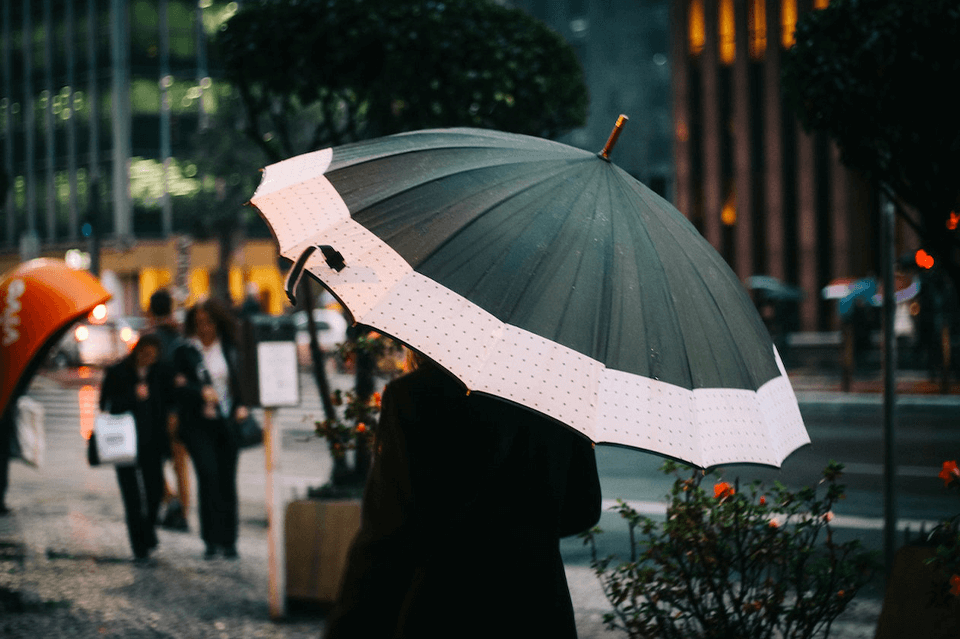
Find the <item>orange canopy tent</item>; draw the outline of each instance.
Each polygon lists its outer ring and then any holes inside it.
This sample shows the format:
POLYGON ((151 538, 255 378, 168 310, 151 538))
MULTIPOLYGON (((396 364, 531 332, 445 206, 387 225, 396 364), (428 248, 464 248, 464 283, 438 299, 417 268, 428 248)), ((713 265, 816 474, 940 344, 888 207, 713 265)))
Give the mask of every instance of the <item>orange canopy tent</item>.
POLYGON ((111 295, 94 276, 87 272, 73 269, 60 260, 39 258, 21 264, 0 278, 0 416, 24 389, 49 348, 74 322, 88 314, 93 308, 109 299, 111 295))

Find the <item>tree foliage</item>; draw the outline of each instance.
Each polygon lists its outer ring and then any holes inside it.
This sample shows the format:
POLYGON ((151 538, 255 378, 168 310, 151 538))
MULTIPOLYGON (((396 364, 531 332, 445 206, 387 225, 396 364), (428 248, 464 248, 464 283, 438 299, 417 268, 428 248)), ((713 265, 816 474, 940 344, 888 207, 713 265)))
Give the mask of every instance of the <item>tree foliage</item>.
POLYGON ((829 636, 832 624, 877 569, 873 553, 863 550, 859 541, 836 542, 831 525, 834 505, 844 497, 844 486, 838 483, 843 465, 830 462, 818 487, 805 487, 793 493, 777 481, 769 490, 757 481, 741 490, 739 483, 717 482, 711 491, 702 486, 709 474, 667 461, 663 472, 676 475, 663 523, 642 515, 621 500, 615 509, 628 523, 630 535, 630 559, 597 556, 595 540, 600 528, 581 535, 591 548, 593 568, 614 611, 604 616, 607 628, 624 630, 630 638, 673 638, 700 637, 714 639, 776 637, 803 639, 829 636))
POLYGON ((797 25, 795 46, 784 56, 783 85, 785 100, 808 130, 822 132, 836 141, 846 165, 869 173, 901 206, 929 251, 946 262, 955 283, 960 282, 957 254, 957 231, 946 226, 952 212, 960 210, 960 120, 956 114, 955 84, 960 75, 960 4, 954 0, 926 0, 916 3, 893 0, 833 0, 826 9, 805 14, 797 25))
POLYGON ((345 142, 423 128, 471 125, 552 138, 585 122, 587 95, 581 69, 573 51, 560 36, 522 11, 502 7, 488 0, 261 0, 247 3, 227 24, 216 40, 228 79, 239 88, 249 118, 247 132, 274 159, 345 142))

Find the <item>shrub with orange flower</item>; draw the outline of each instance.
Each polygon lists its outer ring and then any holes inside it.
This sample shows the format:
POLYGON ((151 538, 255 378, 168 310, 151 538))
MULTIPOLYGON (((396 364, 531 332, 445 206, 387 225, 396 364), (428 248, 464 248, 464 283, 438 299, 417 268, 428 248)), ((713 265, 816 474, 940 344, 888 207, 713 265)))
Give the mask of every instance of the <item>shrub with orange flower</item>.
POLYGON ((728 497, 732 497, 736 492, 733 486, 727 482, 722 481, 714 485, 714 497, 718 499, 724 499, 728 497))
MULTIPOLYGON (((943 585, 944 590, 948 590, 950 595, 960 597, 960 513, 940 523, 927 537, 927 543, 935 547, 935 557, 929 561, 940 568, 944 575, 952 575, 943 585)), ((960 490, 960 470, 956 460, 943 461, 941 470, 937 476, 944 481, 944 490, 960 490)))
POLYGON ((315 422, 315 433, 328 441, 331 453, 335 459, 343 459, 348 451, 356 449, 360 438, 368 438, 371 442, 377 416, 381 408, 380 393, 364 398, 351 391, 336 390, 332 394, 332 403, 337 407, 343 407, 342 416, 315 422))
POLYGON ((742 488, 738 480, 714 482, 712 496, 705 481, 711 472, 695 470, 683 477, 684 466, 668 461, 662 470, 676 476, 663 522, 640 514, 621 500, 614 508, 629 525, 630 560, 611 556, 600 558, 597 552, 598 527, 580 536, 591 547, 592 565, 613 611, 604 616, 607 628, 624 630, 630 638, 663 637, 785 637, 797 639, 828 636, 832 623, 877 569, 876 553, 863 551, 859 541, 835 541, 832 526, 834 505, 844 497, 844 487, 838 483, 843 465, 829 463, 818 486, 792 491, 777 481, 766 491, 758 481, 742 488))
POLYGON ((957 464, 956 460, 952 460, 948 461, 944 461, 940 472, 939 477, 944 480, 944 486, 947 487, 952 483, 960 478, 960 469, 957 464))

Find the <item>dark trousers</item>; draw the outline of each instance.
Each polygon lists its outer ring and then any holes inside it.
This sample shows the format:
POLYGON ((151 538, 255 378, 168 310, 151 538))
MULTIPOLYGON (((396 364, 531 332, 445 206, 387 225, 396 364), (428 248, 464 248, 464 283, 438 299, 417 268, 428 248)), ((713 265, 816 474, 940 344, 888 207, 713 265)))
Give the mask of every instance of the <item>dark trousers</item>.
POLYGON ((157 515, 163 492, 162 463, 159 453, 155 455, 140 455, 136 466, 118 466, 116 469, 121 495, 124 505, 127 530, 134 556, 138 558, 146 557, 150 549, 157 545, 156 528, 157 515))
POLYGON ((203 420, 190 429, 183 439, 192 460, 197 479, 201 537, 206 544, 227 547, 234 546, 237 540, 239 519, 237 481, 239 449, 234 439, 229 434, 224 420, 203 420))

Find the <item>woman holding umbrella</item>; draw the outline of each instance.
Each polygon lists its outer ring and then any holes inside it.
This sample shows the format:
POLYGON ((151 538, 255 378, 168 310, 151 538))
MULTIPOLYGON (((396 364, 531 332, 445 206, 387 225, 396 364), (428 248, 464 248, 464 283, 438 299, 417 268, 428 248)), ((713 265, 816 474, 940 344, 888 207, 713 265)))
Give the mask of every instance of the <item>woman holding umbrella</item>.
POLYGON ((600 517, 601 493, 592 444, 585 438, 527 410, 478 394, 466 394, 461 384, 433 363, 425 363, 412 373, 391 382, 383 393, 381 419, 377 432, 376 455, 365 489, 361 527, 351 551, 339 599, 328 621, 326 637, 417 637, 441 634, 462 637, 519 636, 576 637, 573 609, 559 549, 559 539, 592 527, 600 517))
POLYGON ((242 395, 235 320, 226 307, 215 299, 208 299, 193 306, 185 316, 185 331, 187 342, 176 350, 174 356, 174 381, 177 391, 180 418, 179 435, 191 456, 198 483, 198 489, 201 537, 206 544, 205 559, 213 559, 219 550, 228 559, 237 559, 238 511, 237 476, 239 448, 232 424, 246 418, 249 413, 242 395))
POLYGON ((147 561, 149 553, 157 544, 155 526, 163 488, 162 461, 168 445, 166 430, 167 402, 168 395, 163 386, 159 372, 154 366, 159 355, 160 341, 155 335, 143 335, 127 357, 106 369, 100 391, 99 406, 101 411, 117 414, 128 412, 133 413, 137 436, 137 464, 115 467, 124 507, 129 538, 136 562, 147 561))

